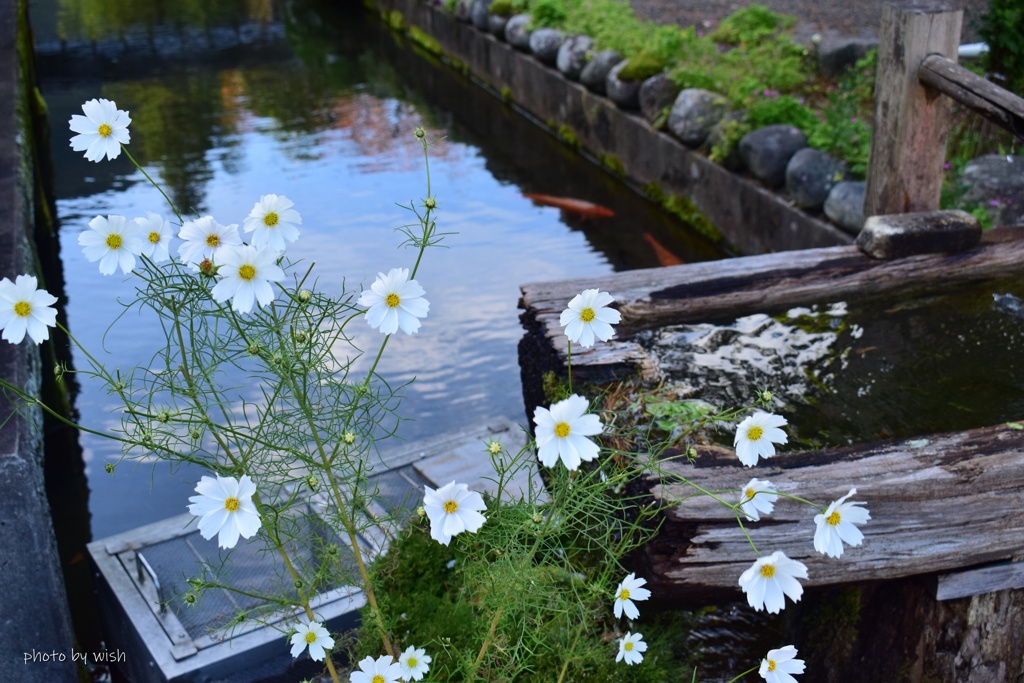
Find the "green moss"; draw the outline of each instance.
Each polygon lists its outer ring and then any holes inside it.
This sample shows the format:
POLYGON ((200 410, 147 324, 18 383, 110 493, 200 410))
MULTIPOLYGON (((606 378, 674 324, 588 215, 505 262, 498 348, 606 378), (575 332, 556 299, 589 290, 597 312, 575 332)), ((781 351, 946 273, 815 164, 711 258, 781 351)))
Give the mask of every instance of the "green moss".
POLYGON ((408 36, 410 40, 432 54, 437 55, 442 55, 442 49, 439 42, 416 26, 410 26, 408 36))
POLYGON ((553 371, 548 371, 543 374, 542 379, 542 389, 547 404, 552 404, 561 400, 570 395, 565 378, 558 375, 553 371))
POLYGON ((563 124, 558 127, 557 132, 558 137, 569 146, 576 150, 581 149, 583 145, 574 130, 567 125, 563 124))
POLYGON ((502 101, 506 104, 510 104, 514 101, 511 89, 507 85, 501 87, 500 93, 502 101))
POLYGON ((618 73, 618 79, 625 81, 641 81, 651 77, 660 73, 665 69, 665 63, 655 56, 647 52, 641 52, 641 53, 629 59, 627 63, 618 73))
POLYGON ((721 164, 725 162, 738 146, 741 139, 754 128, 747 121, 735 120, 725 120, 720 125, 721 134, 716 143, 712 146, 709 156, 710 161, 721 164))
POLYGON ((646 196, 656 203, 662 204, 665 199, 665 194, 661 185, 656 182, 651 182, 642 186, 642 190, 646 196))
POLYGON ((604 166, 613 173, 619 176, 625 176, 625 170, 623 162, 616 156, 608 154, 599 155, 599 159, 604 166))
POLYGON ((384 13, 383 17, 385 21, 390 27, 392 30, 399 31, 403 30, 405 22, 402 13, 398 10, 392 10, 392 11, 384 13))
POLYGON ((854 648, 858 641, 862 601, 861 589, 856 586, 847 586, 822 595, 814 602, 815 608, 803 618, 808 632, 808 640, 814 642, 816 657, 835 664, 840 671, 846 665, 852 665, 851 659, 854 648))
POLYGON ((499 16, 505 17, 510 16, 513 12, 513 5, 512 0, 493 0, 489 8, 489 13, 499 16))
POLYGON ((725 18, 709 37, 716 42, 732 45, 738 45, 754 43, 772 37, 780 31, 788 29, 795 25, 796 17, 775 13, 765 6, 754 3, 725 18))
POLYGON ((697 207, 692 201, 685 197, 674 195, 664 196, 661 202, 662 206, 667 210, 692 226, 697 232, 716 243, 725 243, 725 237, 697 207))

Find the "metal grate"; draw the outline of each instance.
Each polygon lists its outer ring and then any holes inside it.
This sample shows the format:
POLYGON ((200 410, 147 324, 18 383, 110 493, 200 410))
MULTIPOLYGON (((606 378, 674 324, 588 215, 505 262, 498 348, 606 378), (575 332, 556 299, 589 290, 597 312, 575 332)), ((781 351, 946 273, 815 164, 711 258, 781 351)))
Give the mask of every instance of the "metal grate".
POLYGON ((411 465, 382 473, 367 480, 364 490, 367 494, 372 493, 376 488, 376 501, 383 506, 389 514, 404 510, 408 513, 412 513, 422 502, 423 485, 432 483, 422 477, 411 465))
MULTIPOLYGON (((198 531, 147 546, 139 551, 158 578, 162 593, 162 598, 193 640, 229 626, 240 612, 252 610, 268 603, 254 596, 267 595, 297 597, 294 585, 280 556, 268 548, 260 538, 242 539, 231 552, 218 548, 216 539, 204 540, 198 531), (188 606, 183 599, 190 588, 188 580, 199 576, 254 595, 247 595, 221 588, 206 589, 194 605, 188 606)), ((317 592, 324 592, 353 582, 355 561, 351 550, 322 524, 317 524, 314 537, 321 541, 313 549, 289 547, 290 558, 298 565, 320 561, 325 543, 333 544, 338 550, 348 582, 337 578, 318 588, 317 592)), ((303 522, 306 529, 310 529, 308 520, 303 522)))

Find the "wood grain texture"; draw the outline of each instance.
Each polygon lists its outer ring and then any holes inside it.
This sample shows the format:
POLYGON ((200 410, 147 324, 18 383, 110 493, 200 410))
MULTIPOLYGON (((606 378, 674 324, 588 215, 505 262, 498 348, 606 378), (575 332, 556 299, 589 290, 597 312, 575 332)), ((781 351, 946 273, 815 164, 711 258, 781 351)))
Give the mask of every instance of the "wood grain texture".
POLYGON ((1024 139, 1024 99, 965 69, 954 61, 940 55, 931 55, 923 60, 918 69, 918 77, 921 83, 936 89, 969 108, 973 111, 1014 134, 1019 138, 1024 139))
POLYGON ((1024 561, 1017 561, 985 566, 939 576, 936 594, 936 600, 949 600, 990 593, 995 591, 1024 588, 1024 561))
MULTIPOLYGON (((887 580, 1024 557, 1024 537, 1019 520, 1024 518, 1024 433, 1002 425, 912 440, 776 456, 752 468, 742 467, 731 448, 704 448, 696 466, 674 462, 664 465, 670 477, 646 482, 645 487, 653 498, 670 505, 694 492, 688 485, 670 482, 672 477, 683 477, 707 490, 728 492, 722 496, 732 502, 752 476, 771 481, 781 493, 799 496, 824 506, 846 494, 853 485, 858 491, 850 500, 865 501, 872 518, 862 529, 866 539, 861 547, 847 548, 839 560, 817 554, 813 546, 815 508, 780 498, 772 515, 746 527, 762 555, 778 550, 808 565, 809 577, 804 586, 824 586, 856 581, 887 580)), ((731 511, 708 497, 696 497, 668 508, 659 535, 641 550, 645 578, 667 599, 704 601, 709 594, 739 594, 738 577, 757 559, 731 511)))
POLYGON ((543 352, 553 357, 547 368, 564 371, 567 342, 558 318, 571 298, 585 289, 597 288, 610 293, 623 317, 613 340, 587 349, 573 348, 573 377, 587 381, 606 381, 635 373, 654 379, 658 369, 634 338, 637 331, 675 324, 727 320, 754 313, 775 313, 794 306, 895 293, 908 294, 917 291, 989 280, 1019 274, 1024 260, 1024 228, 1003 228, 986 233, 977 247, 957 253, 917 255, 891 261, 880 261, 864 255, 856 247, 832 247, 616 273, 604 276, 521 285, 520 307, 530 346, 529 356, 536 357, 543 352))
POLYGON ((918 78, 918 67, 927 56, 935 54, 956 58, 961 30, 962 11, 952 11, 949 2, 901 2, 887 4, 883 9, 875 89, 875 112, 865 200, 865 216, 938 210, 943 176, 942 170, 949 124, 949 101, 921 84, 918 78))

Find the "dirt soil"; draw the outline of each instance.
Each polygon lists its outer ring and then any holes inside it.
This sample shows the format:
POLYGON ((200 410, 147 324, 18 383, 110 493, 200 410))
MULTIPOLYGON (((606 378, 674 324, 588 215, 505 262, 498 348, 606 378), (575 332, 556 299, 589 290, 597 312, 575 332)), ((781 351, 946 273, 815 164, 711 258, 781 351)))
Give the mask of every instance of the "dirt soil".
MULTIPOLYGON (((739 9, 757 1, 777 12, 798 17, 798 26, 794 34, 799 41, 808 40, 815 33, 828 37, 835 36, 877 37, 883 8, 887 0, 629 0, 638 17, 660 23, 676 23, 683 26, 695 25, 699 35, 711 30, 725 17, 739 9)), ((964 11, 962 42, 967 43, 980 41, 976 24, 989 5, 989 0, 961 0, 964 11)))

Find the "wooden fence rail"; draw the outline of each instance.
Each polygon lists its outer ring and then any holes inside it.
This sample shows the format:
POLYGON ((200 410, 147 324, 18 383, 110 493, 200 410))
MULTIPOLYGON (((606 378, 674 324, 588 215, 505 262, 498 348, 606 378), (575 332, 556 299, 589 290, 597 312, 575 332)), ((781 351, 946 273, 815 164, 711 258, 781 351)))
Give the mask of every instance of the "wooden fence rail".
POLYGON ((962 67, 954 61, 940 55, 931 55, 924 59, 918 69, 918 78, 920 82, 941 92, 997 125, 1009 131, 1024 141, 1024 99, 1002 88, 962 67))

